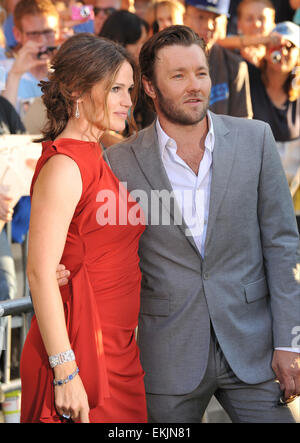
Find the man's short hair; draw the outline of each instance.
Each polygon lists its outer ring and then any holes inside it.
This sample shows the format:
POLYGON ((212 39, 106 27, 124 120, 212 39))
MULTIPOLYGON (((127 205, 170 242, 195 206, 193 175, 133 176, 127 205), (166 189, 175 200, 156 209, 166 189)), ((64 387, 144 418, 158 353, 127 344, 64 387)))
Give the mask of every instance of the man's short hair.
POLYGON ((20 0, 17 4, 14 11, 14 23, 16 27, 20 30, 22 29, 22 18, 27 15, 42 15, 53 16, 58 18, 59 16, 58 12, 55 6, 51 0, 20 0))
POLYGON ((145 43, 142 48, 140 53, 139 60, 141 76, 145 76, 148 80, 155 82, 154 69, 158 51, 164 47, 177 45, 189 47, 194 44, 198 45, 204 52, 208 62, 208 54, 204 40, 197 35, 191 28, 183 25, 173 25, 155 34, 149 39, 145 43))

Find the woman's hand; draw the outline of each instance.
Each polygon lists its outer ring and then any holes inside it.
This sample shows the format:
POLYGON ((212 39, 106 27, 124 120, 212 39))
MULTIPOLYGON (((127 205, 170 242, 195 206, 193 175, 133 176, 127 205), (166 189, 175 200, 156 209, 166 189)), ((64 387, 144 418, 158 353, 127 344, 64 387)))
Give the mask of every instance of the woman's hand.
MULTIPOLYGON (((88 398, 86 392, 79 374, 77 374, 71 381, 59 386, 55 386, 55 406, 57 411, 60 416, 70 416, 71 421, 76 421, 80 420, 81 423, 89 423, 89 409, 88 398)), ((71 362, 56 366, 54 369, 55 379, 64 379, 76 370, 76 363, 71 362)))

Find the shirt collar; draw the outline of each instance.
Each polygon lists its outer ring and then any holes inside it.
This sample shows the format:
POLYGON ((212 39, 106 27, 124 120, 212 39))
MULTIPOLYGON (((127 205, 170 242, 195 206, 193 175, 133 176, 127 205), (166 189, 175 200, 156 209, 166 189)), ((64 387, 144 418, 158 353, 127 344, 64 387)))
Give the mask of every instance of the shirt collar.
MULTIPOLYGON (((158 117, 156 120, 156 128, 158 139, 159 147, 161 155, 162 158, 163 156, 164 150, 167 148, 172 148, 177 150, 177 146, 175 140, 174 140, 165 133, 161 126, 158 117)), ((205 139, 205 149, 207 149, 212 153, 214 148, 215 138, 214 129, 212 119, 210 114, 208 110, 207 112, 208 120, 208 124, 209 130, 205 139)))

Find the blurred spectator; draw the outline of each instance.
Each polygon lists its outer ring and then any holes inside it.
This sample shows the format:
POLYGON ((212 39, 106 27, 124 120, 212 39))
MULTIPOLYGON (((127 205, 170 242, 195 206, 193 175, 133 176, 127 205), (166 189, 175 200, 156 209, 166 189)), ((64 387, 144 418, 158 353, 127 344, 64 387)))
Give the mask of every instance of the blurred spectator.
POLYGON ((226 36, 227 18, 230 0, 215 0, 213 6, 211 1, 205 0, 186 0, 186 12, 184 18, 185 25, 190 26, 198 35, 204 39, 210 52, 210 74, 212 82, 210 105, 210 110, 218 114, 225 114, 240 117, 252 118, 252 111, 247 64, 242 58, 230 51, 215 43, 220 39, 222 39, 226 36))
MULTIPOLYGON (((110 16, 107 19, 103 26, 99 36, 104 37, 119 43, 127 49, 133 56, 138 67, 138 59, 141 48, 145 41, 147 40, 149 28, 148 23, 135 14, 128 11, 121 10, 115 12, 110 16)), ((141 129, 151 124, 154 119, 154 113, 153 113, 140 95, 135 107, 134 116, 138 129, 141 129)), ((125 131, 124 135, 129 135, 127 131, 125 131)))
MULTIPOLYGON (((4 34, 3 29, 3 22, 4 22, 6 17, 6 13, 5 9, 0 6, 0 60, 6 58, 5 53, 5 49, 6 43, 4 34)), ((0 84, 3 80, 0 73, 0 84)), ((0 87, 0 92, 2 89, 0 85, 0 87)))
POLYGON ((121 8, 119 8, 125 10, 129 10, 133 9, 133 7, 134 1, 132 0, 121 0, 121 8))
MULTIPOLYGON (((94 20, 93 11, 91 15, 86 18, 82 17, 82 18, 79 23, 75 24, 73 28, 75 33, 86 32, 94 33, 94 20)), ((70 1, 69 3, 69 7, 71 7, 71 3, 72 4, 79 7, 84 7, 85 5, 92 6, 93 6, 94 0, 90 1, 81 1, 79 2, 75 0, 76 1, 70 1)), ((85 12, 86 14, 86 10, 84 10, 85 12)), ((72 14, 71 17, 72 19, 72 14)))
POLYGON ((14 22, 13 15, 15 7, 19 1, 20 0, 5 0, 5 7, 7 14, 7 16, 5 21, 3 25, 3 27, 6 43, 6 48, 8 49, 12 49, 17 46, 17 41, 14 35, 13 29, 14 25, 14 22))
POLYGON ((147 20, 150 25, 152 29, 153 33, 160 31, 171 25, 178 25, 183 24, 183 17, 185 9, 182 3, 176 0, 158 0, 149 8, 149 12, 147 20))
POLYGON ((230 4, 228 21, 227 26, 227 35, 233 35, 237 34, 237 8, 241 0, 230 0, 230 4))
POLYGON ((25 111, 28 104, 33 98, 41 96, 41 91, 38 85, 39 81, 47 77, 48 66, 52 53, 55 48, 58 29, 59 17, 56 8, 50 0, 20 0, 15 9, 14 14, 14 19, 15 25, 14 32, 18 45, 14 57, 4 61, 0 61, 0 65, 6 70, 7 76, 6 87, 2 94, 14 105, 21 116, 25 111))
POLYGON ((280 38, 274 34, 270 34, 275 25, 275 10, 271 1, 272 0, 243 0, 238 4, 237 12, 238 22, 237 20, 238 35, 232 35, 218 41, 218 44, 229 49, 238 49, 243 58, 257 66, 266 54, 266 46, 269 44, 280 44, 280 38))
POLYGON ((262 120, 270 124, 274 136, 276 140, 288 181, 290 183, 300 165, 300 87, 299 42, 299 27, 295 24, 291 22, 283 22, 274 27, 274 32, 281 34, 284 38, 286 42, 278 46, 268 48, 264 61, 259 69, 249 64, 250 83, 254 117, 256 119, 262 120))
POLYGON ((59 23, 59 41, 62 42, 67 38, 71 36, 76 32, 94 32, 94 21, 88 17, 83 17, 80 19, 72 20, 72 7, 75 6, 79 7, 84 6, 82 2, 78 2, 77 0, 51 0, 55 6, 60 18, 59 23))
MULTIPOLYGON (((11 221, 14 213, 9 195, 3 191, 0 186, 0 300, 12 299, 16 296, 17 288, 16 276, 14 263, 5 230, 3 226, 6 222, 11 221)), ((4 98, 0 96, 0 135, 7 134, 21 133, 24 132, 24 127, 20 119, 13 106, 4 98)), ((6 323, 6 319, 0 317, 0 356, 3 348, 4 330, 6 323)))
POLYGON ((134 0, 134 7, 136 15, 145 20, 147 20, 148 12, 149 14, 149 9, 152 5, 152 0, 134 0))
POLYGON ((0 96, 0 136, 6 134, 16 134, 25 132, 24 126, 14 108, 9 101, 7 101, 4 97, 0 96))
POLYGON ((239 4, 237 8, 237 14, 238 20, 237 24, 238 32, 243 35, 253 35, 257 34, 264 35, 268 35, 273 29, 275 25, 275 9, 271 1, 272 0, 242 0, 239 4))
POLYGON ((98 36, 105 37, 119 43, 129 51, 137 64, 140 50, 142 46, 147 39, 148 35, 149 27, 147 22, 139 17, 137 15, 125 10, 119 10, 110 15, 105 22, 98 36))
POLYGON ((104 23, 111 14, 121 8, 121 0, 95 0, 94 3, 94 16, 95 14, 94 23, 94 32, 97 36, 99 34, 102 28, 104 23))
POLYGON ((293 22, 297 24, 298 25, 300 25, 300 0, 289 0, 290 6, 294 11, 293 20, 293 22))
POLYGON ((294 11, 290 4, 290 0, 272 0, 272 2, 275 8, 276 14, 275 20, 276 22, 277 23, 285 21, 292 21, 294 13, 294 11))

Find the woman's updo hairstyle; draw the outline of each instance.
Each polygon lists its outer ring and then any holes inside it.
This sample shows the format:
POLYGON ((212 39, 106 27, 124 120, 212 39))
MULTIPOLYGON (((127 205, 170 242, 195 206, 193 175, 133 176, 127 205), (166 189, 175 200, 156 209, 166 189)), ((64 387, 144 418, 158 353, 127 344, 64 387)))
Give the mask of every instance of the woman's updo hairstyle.
MULTIPOLYGON (((98 82, 106 81, 105 87, 104 108, 105 113, 107 113, 107 105, 106 107, 107 96, 113 85, 116 76, 123 62, 126 61, 132 66, 134 75, 134 89, 132 98, 133 106, 136 102, 136 98, 138 85, 138 79, 137 70, 134 62, 129 53, 120 45, 116 43, 89 33, 79 33, 64 42, 52 59, 50 72, 48 76, 48 81, 41 81, 42 98, 46 108, 48 121, 42 131, 43 137, 38 141, 55 140, 64 129, 69 119, 75 115, 76 100, 84 95, 89 94, 93 107, 96 106, 91 95, 91 90, 98 82)), ((94 125, 102 129, 101 122, 95 120, 97 114, 96 109, 91 111, 87 118, 94 125)), ((135 129, 135 123, 132 117, 133 113, 131 111, 129 121, 130 127, 135 129)))

